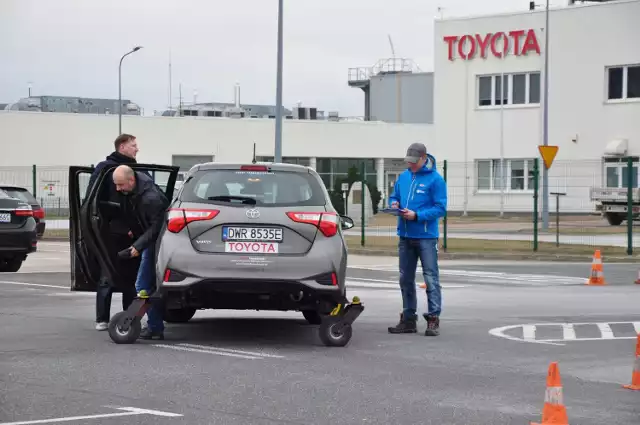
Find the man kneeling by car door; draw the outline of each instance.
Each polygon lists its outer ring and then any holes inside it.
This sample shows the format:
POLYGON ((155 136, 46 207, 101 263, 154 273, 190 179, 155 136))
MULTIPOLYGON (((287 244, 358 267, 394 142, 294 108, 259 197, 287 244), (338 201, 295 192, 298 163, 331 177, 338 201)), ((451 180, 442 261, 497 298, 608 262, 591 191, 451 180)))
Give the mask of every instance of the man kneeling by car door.
MULTIPOLYGON (((114 170, 113 178, 116 189, 124 195, 122 209, 123 215, 129 224, 134 240, 131 249, 131 257, 142 256, 135 285, 139 297, 148 297, 155 289, 156 278, 155 273, 155 247, 169 203, 166 197, 147 174, 136 172, 129 166, 121 165, 114 170)), ((143 339, 164 339, 164 325, 161 306, 151 306, 147 312, 148 326, 139 336, 143 339)))

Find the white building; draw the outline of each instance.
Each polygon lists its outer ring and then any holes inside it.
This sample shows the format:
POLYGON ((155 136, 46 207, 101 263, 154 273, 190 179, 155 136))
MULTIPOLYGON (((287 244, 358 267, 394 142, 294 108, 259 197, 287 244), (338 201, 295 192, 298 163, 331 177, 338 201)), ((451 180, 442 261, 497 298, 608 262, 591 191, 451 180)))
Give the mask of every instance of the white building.
MULTIPOLYGON (((538 146, 543 142, 543 130, 545 10, 500 15, 437 21, 435 27, 435 121, 437 145, 459 154, 448 158, 461 164, 451 164, 449 176, 450 204, 454 209, 483 210, 499 210, 503 198, 505 211, 531 211, 533 179, 525 177, 532 175, 533 158, 539 157, 538 146), (500 102, 500 78, 504 78, 503 102, 500 102), (503 180, 500 174, 502 157, 505 171, 503 180), (501 181, 505 181, 504 198, 501 194, 501 181)), ((626 155, 640 156, 640 28, 637 24, 640 16, 640 0, 578 5, 569 5, 549 11, 549 79, 548 144, 559 146, 557 157, 549 172, 549 192, 567 192, 561 202, 563 211, 595 211, 589 200, 589 189, 593 186, 623 187, 623 174, 618 157, 626 155)), ((553 209, 556 203, 552 199, 549 206, 553 209)), ((633 172, 637 180, 638 166, 633 172)))
MULTIPOLYGON (((434 125, 372 122, 283 121, 283 151, 285 160, 315 167, 331 190, 337 177, 345 175, 350 167, 367 159, 367 177, 387 196, 403 166, 402 160, 407 144, 422 140, 437 159, 440 172, 446 159, 451 211, 484 211, 527 212, 532 211, 533 165, 543 138, 545 11, 540 10, 490 16, 440 20, 435 25, 435 49, 434 125), (504 102, 500 102, 500 77, 504 78, 504 102)), ((619 159, 625 155, 640 156, 640 25, 640 0, 621 0, 594 4, 570 5, 550 10, 548 144, 559 146, 559 152, 549 173, 550 192, 567 192, 561 203, 563 212, 595 212, 588 193, 593 186, 623 187, 626 175, 619 159)), ((1 148, 0 180, 31 186, 32 176, 31 164, 36 164, 36 186, 62 189, 50 199, 65 195, 66 169, 70 164, 95 164, 110 152, 117 130, 117 116, 0 111, 1 148)), ((257 156, 267 160, 274 153, 275 120, 196 117, 123 117, 123 130, 139 137, 140 161, 179 165, 185 168, 202 161, 251 161, 254 142, 257 156)), ((639 166, 632 170, 637 184, 639 166)), ((550 210, 556 205, 551 198, 550 210)))

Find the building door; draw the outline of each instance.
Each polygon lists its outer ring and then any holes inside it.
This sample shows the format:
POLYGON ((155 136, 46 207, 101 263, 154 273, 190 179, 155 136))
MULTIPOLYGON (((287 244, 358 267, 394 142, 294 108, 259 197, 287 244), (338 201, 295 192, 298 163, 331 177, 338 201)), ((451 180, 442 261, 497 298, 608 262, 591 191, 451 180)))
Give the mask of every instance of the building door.
POLYGON ((387 171, 385 176, 386 184, 385 183, 386 190, 385 197, 383 205, 387 205, 388 203, 387 201, 389 196, 394 193, 394 187, 400 173, 401 172, 393 171, 387 171))

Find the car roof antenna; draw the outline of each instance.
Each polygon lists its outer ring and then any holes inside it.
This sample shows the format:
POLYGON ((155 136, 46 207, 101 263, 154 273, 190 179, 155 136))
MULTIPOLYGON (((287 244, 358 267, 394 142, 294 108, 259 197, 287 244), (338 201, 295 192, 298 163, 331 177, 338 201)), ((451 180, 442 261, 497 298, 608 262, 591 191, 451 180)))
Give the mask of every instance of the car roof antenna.
POLYGON ((253 148, 253 156, 252 163, 255 164, 256 164, 257 160, 256 162, 256 144, 254 141, 253 148))

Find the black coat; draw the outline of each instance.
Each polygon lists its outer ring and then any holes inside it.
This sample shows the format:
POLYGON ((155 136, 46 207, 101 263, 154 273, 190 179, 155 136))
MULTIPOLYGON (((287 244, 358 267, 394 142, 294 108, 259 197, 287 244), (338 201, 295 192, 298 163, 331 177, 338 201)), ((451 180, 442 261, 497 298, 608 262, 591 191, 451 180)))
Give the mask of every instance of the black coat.
POLYGON ((168 208, 169 202, 162 190, 157 186, 150 176, 144 173, 135 172, 136 185, 132 192, 125 196, 122 209, 133 235, 135 240, 133 245, 139 253, 155 244, 163 225, 165 218, 166 209, 168 208))
MULTIPOLYGON (((98 195, 102 216, 108 224, 110 233, 120 235, 127 235, 129 229, 126 223, 122 218, 120 211, 110 207, 104 202, 111 202, 117 204, 122 204, 122 195, 117 191, 112 177, 113 171, 109 171, 104 179, 98 195)), ((114 152, 107 156, 105 160, 97 164, 89 180, 88 191, 90 191, 100 173, 106 168, 121 165, 135 164, 137 160, 116 152, 114 152)))

